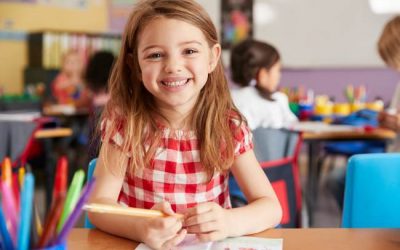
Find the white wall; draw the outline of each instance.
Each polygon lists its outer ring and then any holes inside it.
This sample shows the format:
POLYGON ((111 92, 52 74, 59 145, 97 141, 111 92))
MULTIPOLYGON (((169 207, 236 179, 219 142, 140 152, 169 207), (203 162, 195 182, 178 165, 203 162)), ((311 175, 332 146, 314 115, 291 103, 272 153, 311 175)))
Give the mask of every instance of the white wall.
MULTIPOLYGON (((289 67, 374 67, 383 65, 376 51, 376 42, 384 25, 391 16, 373 14, 369 7, 367 0, 254 0, 255 4, 268 4, 275 12, 276 17, 270 24, 255 24, 254 30, 255 38, 269 42, 275 45, 281 53, 284 66, 289 67)), ((220 0, 199 0, 198 2, 204 6, 219 30, 220 24, 220 0)), ((224 61, 227 65, 229 54, 224 52, 224 61)))

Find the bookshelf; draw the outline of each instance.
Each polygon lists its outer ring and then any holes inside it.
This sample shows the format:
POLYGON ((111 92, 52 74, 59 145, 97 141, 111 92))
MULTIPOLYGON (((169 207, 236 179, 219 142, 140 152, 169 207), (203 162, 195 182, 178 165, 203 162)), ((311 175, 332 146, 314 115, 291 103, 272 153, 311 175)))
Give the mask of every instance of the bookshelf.
POLYGON ((120 35, 100 33, 84 33, 76 32, 54 31, 41 31, 37 32, 29 33, 27 37, 28 51, 28 65, 24 71, 24 78, 25 86, 33 84, 44 83, 46 88, 45 95, 50 97, 51 93, 50 85, 61 67, 63 55, 70 50, 78 50, 83 56, 86 61, 95 51, 104 50, 111 51, 116 57, 118 54, 120 49, 121 39, 120 35))

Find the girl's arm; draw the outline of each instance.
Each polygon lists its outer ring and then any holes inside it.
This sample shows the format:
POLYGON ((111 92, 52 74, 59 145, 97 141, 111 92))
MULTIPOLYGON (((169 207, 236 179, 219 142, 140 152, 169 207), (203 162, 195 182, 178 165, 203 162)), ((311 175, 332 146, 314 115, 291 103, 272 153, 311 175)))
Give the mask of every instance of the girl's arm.
POLYGON ((251 150, 237 157, 231 170, 240 188, 244 194, 248 202, 247 206, 236 208, 230 210, 230 217, 232 225, 231 229, 230 236, 237 236, 255 233, 274 227, 280 223, 282 216, 282 209, 275 193, 267 177, 256 158, 253 150, 251 150))
MULTIPOLYGON (((177 245, 184 237, 186 233, 184 230, 181 230, 182 224, 176 217, 171 216, 163 218, 152 219, 99 213, 88 212, 89 219, 97 228, 106 232, 140 242, 144 242, 152 248, 157 249, 177 245)), ((118 197, 124 180, 128 158, 125 154, 110 144, 103 144, 99 156, 94 174, 96 178, 96 185, 91 196, 90 202, 114 205, 118 205, 118 197)), ((154 208, 162 211, 167 214, 174 214, 169 204, 164 202, 156 205, 154 208)))
POLYGON ((243 207, 231 209, 224 209, 215 203, 203 203, 194 208, 188 210, 184 226, 186 226, 189 233, 196 233, 201 240, 206 241, 213 241, 222 239, 228 237, 232 237, 256 233, 266 229, 274 227, 280 223, 282 215, 282 210, 279 202, 271 185, 255 156, 253 150, 250 150, 245 153, 237 157, 231 170, 237 182, 245 196, 249 204, 243 207))

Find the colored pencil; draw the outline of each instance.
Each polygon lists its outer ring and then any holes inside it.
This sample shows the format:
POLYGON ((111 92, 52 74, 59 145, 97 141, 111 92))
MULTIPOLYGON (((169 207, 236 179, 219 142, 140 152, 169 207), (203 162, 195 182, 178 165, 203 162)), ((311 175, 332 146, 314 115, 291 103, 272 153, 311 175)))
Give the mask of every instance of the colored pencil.
POLYGON ((2 247, 5 249, 14 249, 14 246, 10 235, 7 229, 7 226, 5 217, 3 213, 3 210, 0 206, 0 225, 1 243, 2 243, 1 247, 2 247))
POLYGON ((32 216, 32 207, 34 192, 34 177, 32 173, 27 173, 25 177, 23 188, 21 194, 21 206, 20 219, 21 223, 18 232, 18 237, 17 250, 25 250, 29 249, 30 237, 31 222, 32 216))
POLYGON ((61 215, 60 220, 57 226, 57 232, 60 232, 66 220, 74 208, 75 205, 79 197, 80 192, 82 188, 83 183, 85 174, 83 170, 78 170, 74 175, 72 182, 69 189, 68 190, 66 199, 63 210, 61 215))
MULTIPOLYGON (((165 217, 170 215, 167 215, 161 211, 157 210, 144 209, 138 208, 126 207, 104 204, 92 203, 84 206, 83 209, 89 211, 89 212, 102 213, 131 216, 138 217, 146 217, 150 218, 157 217, 165 217)), ((183 218, 183 214, 179 214, 177 213, 171 216, 175 216, 179 218, 183 218)))
POLYGON ((91 192, 92 192, 95 182, 95 178, 91 178, 85 186, 82 191, 82 193, 74 209, 68 218, 65 222, 59 234, 54 242, 54 245, 59 244, 65 241, 68 234, 75 224, 79 217, 82 212, 82 209, 85 204, 89 198, 91 192))

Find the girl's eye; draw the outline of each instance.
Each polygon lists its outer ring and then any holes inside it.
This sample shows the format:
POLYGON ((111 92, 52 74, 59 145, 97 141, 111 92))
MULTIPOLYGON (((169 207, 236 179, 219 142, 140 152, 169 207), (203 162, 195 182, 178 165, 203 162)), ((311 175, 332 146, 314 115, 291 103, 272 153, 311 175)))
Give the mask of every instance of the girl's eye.
POLYGON ((162 57, 162 54, 160 53, 153 53, 149 55, 148 58, 151 59, 157 59, 162 57))
POLYGON ((185 54, 190 54, 188 55, 192 54, 197 53, 197 51, 193 49, 186 49, 185 52, 185 54))

